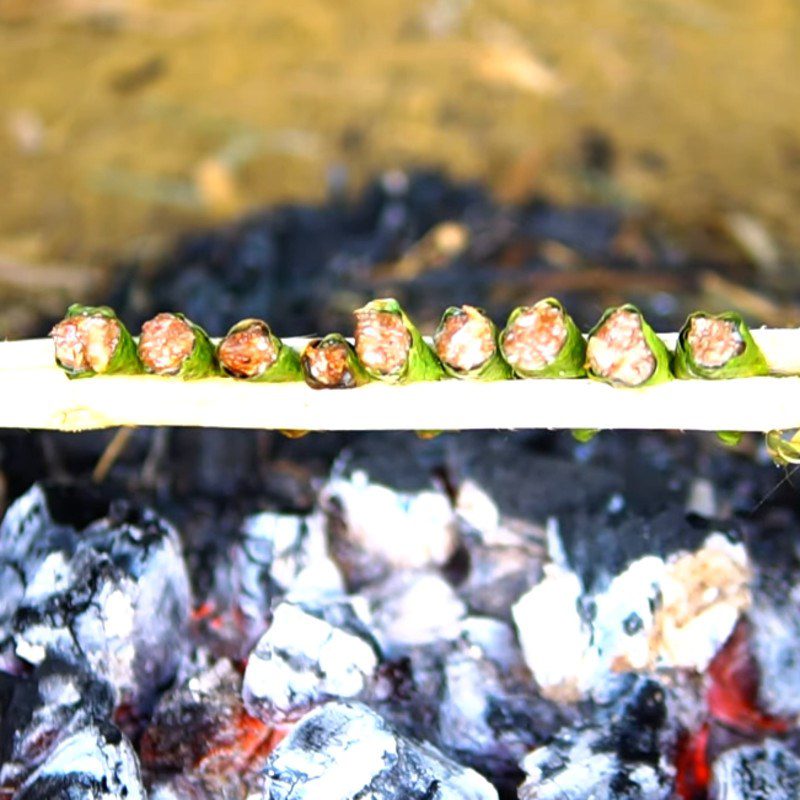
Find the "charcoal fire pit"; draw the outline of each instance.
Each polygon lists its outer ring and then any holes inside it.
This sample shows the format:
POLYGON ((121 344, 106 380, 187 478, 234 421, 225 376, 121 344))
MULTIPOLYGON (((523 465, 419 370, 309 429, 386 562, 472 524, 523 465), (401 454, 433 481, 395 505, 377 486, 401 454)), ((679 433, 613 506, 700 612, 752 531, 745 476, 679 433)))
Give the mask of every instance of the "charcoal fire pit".
MULTIPOLYGON (((797 797, 800 792, 800 561, 796 491, 755 433, 727 449, 711 434, 643 430, 574 437, 548 430, 435 432, 323 432, 297 438, 234 424, 229 428, 157 427, 76 433, 9 431, 0 434, 5 513, 0 528, 0 798, 126 798, 161 800, 549 799, 556 800, 740 800, 797 797)), ((223 230, 189 235, 157 270, 128 269, 106 300, 136 329, 165 308, 178 308, 205 329, 224 332, 246 317, 268 318, 276 330, 319 332, 346 328, 349 313, 375 296, 397 296, 428 333, 448 304, 474 302, 492 319, 506 319, 511 309, 557 292, 584 331, 603 309, 631 299, 659 330, 676 330, 695 303, 691 257, 678 258, 654 236, 647 265, 616 257, 622 220, 615 211, 558 208, 542 202, 523 208, 499 208, 477 187, 456 185, 433 173, 379 182, 354 204, 274 209, 223 230), (543 244, 554 241, 609 269, 582 284, 552 263, 543 244), (432 262, 409 275, 390 266, 424 239, 432 262), (672 295, 658 281, 669 267, 672 295), (451 251, 453 227, 465 234, 451 251)), ((464 324, 487 321, 465 305, 445 327, 448 358, 473 370, 472 352, 452 345, 464 324)), ((709 363, 744 352, 736 330, 726 328, 731 341, 698 351, 709 363)), ((63 338, 76 369, 75 331, 67 325, 63 338)), ((385 340, 377 338, 367 355, 379 369, 385 340)), ((263 352, 276 359, 281 345, 263 335, 263 352)), ((250 367, 237 338, 231 364, 250 367)), ((401 328, 385 336, 404 344, 401 328)), ((233 333, 264 334, 246 325, 233 333)))

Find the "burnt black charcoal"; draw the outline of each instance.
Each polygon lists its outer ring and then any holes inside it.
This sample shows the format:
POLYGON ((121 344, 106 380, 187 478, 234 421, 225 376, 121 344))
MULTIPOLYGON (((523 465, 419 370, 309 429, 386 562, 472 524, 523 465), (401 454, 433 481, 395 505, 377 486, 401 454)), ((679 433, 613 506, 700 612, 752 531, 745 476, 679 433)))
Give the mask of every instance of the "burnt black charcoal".
POLYGON ((800 759, 776 740, 768 740, 762 745, 748 745, 733 749, 719 756, 713 766, 710 796, 713 800, 795 800, 800 794, 800 759))
POLYGON ((299 800, 324 797, 328 800, 341 800, 368 795, 376 800, 398 798, 422 798, 436 790, 433 796, 442 800, 494 800, 498 795, 490 784, 478 774, 451 761, 426 742, 416 743, 400 735, 380 716, 365 706, 355 703, 330 703, 305 716, 268 759, 261 776, 253 784, 250 800, 299 800))
POLYGON ((644 680, 633 687, 630 696, 612 727, 612 745, 620 759, 624 761, 642 761, 656 766, 662 754, 660 739, 667 715, 665 691, 657 681, 644 680))
POLYGON ((110 718, 113 708, 113 693, 109 685, 99 681, 87 671, 70 663, 54 658, 46 660, 27 677, 15 677, 7 705, 3 707, 0 728, 0 782, 4 785, 17 785, 48 757, 53 750, 65 739, 96 722, 102 723, 110 718))
POLYGON ((508 434, 464 434, 447 439, 447 455, 450 478, 459 496, 467 483, 488 495, 502 517, 544 524, 548 517, 579 509, 598 510, 604 508, 612 496, 623 489, 623 485, 613 471, 592 468, 560 458, 542 456, 530 447, 536 440, 508 434))

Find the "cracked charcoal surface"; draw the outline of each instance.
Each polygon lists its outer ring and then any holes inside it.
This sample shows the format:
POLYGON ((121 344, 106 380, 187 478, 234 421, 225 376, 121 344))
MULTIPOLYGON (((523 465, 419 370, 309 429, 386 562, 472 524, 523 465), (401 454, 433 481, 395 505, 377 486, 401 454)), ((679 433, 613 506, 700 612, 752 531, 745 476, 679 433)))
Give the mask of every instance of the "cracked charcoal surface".
POLYGON ((361 693, 378 665, 380 652, 368 626, 368 611, 363 600, 355 599, 328 603, 318 608, 287 603, 280 604, 275 610, 271 625, 250 655, 244 677, 243 694, 248 711, 266 722, 278 722, 296 718, 324 700, 354 697, 361 693))
POLYGON ((141 780, 137 758, 128 740, 115 728, 109 724, 96 723, 64 738, 26 781, 14 796, 16 800, 124 800, 146 800, 147 796, 141 780))
POLYGON ((719 756, 714 765, 710 795, 713 800, 790 800, 800 795, 800 759, 780 743, 774 740, 768 740, 762 745, 748 745, 733 749, 719 756))
POLYGON ((248 800, 346 800, 366 793, 376 800, 400 797, 439 798, 443 800, 494 800, 498 795, 486 780, 476 773, 449 760, 429 744, 412 741, 400 735, 375 712, 358 703, 330 703, 305 716, 266 762, 262 778, 248 796, 248 800))
POLYGON ((330 478, 322 487, 320 501, 326 513, 332 555, 343 570, 349 586, 355 588, 383 579, 393 570, 446 564, 458 548, 456 521, 450 498, 435 474, 442 464, 441 459, 435 458, 436 448, 426 452, 421 443, 410 447, 400 447, 396 436, 380 436, 371 443, 345 452, 333 465, 330 478), (392 475, 393 465, 397 475, 392 475))
POLYGON ((535 750, 523 760, 523 768, 529 776, 518 792, 521 800, 665 800, 673 796, 673 770, 666 757, 671 733, 667 725, 668 699, 666 690, 654 680, 628 675, 617 682, 616 690, 593 709, 594 714, 586 724, 562 729, 552 742, 535 750))
POLYGON ((296 601, 319 603, 344 594, 344 582, 338 567, 330 557, 323 519, 318 513, 307 516, 263 512, 247 518, 231 549, 230 569, 226 563, 223 570, 225 579, 230 571, 232 584, 228 589, 238 610, 247 619, 248 633, 255 640, 263 633, 275 607, 284 598, 296 601))
POLYGON ((7 511, 0 536, 0 556, 5 575, 17 575, 0 621, 0 630, 12 642, 18 657, 35 665, 51 655, 84 665, 114 688, 117 702, 146 708, 152 701, 155 690, 171 680, 188 646, 186 635, 189 610, 189 582, 176 531, 150 511, 138 512, 118 504, 108 516, 79 531, 53 523, 42 488, 36 486, 7 511))
POLYGON ((1 710, 0 735, 0 785, 19 785, 28 774, 42 763, 61 742, 96 722, 102 722, 110 718, 113 707, 113 695, 110 686, 98 680, 82 668, 54 658, 46 660, 27 677, 6 676, 13 683, 7 702, 1 710))

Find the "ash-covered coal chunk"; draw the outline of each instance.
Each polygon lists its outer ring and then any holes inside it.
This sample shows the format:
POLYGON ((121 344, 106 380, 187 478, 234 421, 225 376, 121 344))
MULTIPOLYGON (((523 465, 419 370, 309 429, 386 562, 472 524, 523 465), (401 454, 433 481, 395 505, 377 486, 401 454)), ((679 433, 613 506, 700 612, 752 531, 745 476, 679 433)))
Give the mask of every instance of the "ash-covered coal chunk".
POLYGON ((62 741, 94 723, 109 719, 113 709, 113 698, 111 688, 80 667, 55 659, 47 659, 28 677, 5 676, 12 684, 7 704, 0 712, 2 720, 0 724, 0 783, 4 786, 18 786, 33 769, 39 766, 62 741))
POLYGON ((179 797, 218 797, 241 797, 245 790, 244 782, 251 770, 256 770, 274 746, 274 729, 248 714, 243 705, 241 694, 242 679, 229 661, 222 659, 214 664, 197 670, 160 699, 149 726, 143 734, 140 749, 144 771, 160 791, 154 795, 168 797, 171 791, 179 797))
POLYGON ((356 703, 330 703, 306 715, 268 759, 262 774, 248 796, 248 800, 351 800, 356 797, 369 797, 375 800, 392 800, 396 798, 416 798, 424 800, 496 800, 497 794, 494 788, 479 774, 448 759, 430 744, 413 741, 399 734, 380 716, 366 706, 356 703))
POLYGON ((383 578, 393 570, 445 565, 458 548, 457 524, 453 508, 445 488, 434 476, 441 460, 433 458, 436 448, 426 450, 390 435, 364 439, 361 448, 347 451, 334 464, 330 477, 321 490, 320 502, 327 515, 332 554, 343 570, 349 585, 356 588, 383 578))
POLYGON ((522 765, 528 777, 519 790, 520 800, 666 800, 673 797, 674 770, 666 756, 674 742, 675 731, 668 725, 668 699, 666 689, 654 680, 638 677, 631 674, 618 679, 609 696, 591 708, 590 717, 581 725, 565 728, 558 732, 550 743, 533 751, 524 760, 522 765))
POLYGON ((435 743, 452 757, 479 770, 492 778, 496 785, 512 786, 519 780, 518 763, 532 747, 552 736, 566 720, 557 708, 536 694, 510 629, 502 623, 486 619, 472 618, 465 621, 459 640, 441 645, 441 685, 438 696, 438 728, 435 743))
POLYGON ((95 723, 64 738, 14 795, 14 800, 121 800, 146 800, 147 796, 141 780, 138 760, 130 743, 115 727, 107 723, 95 723))
POLYGON ((156 689, 172 679, 188 647, 187 630, 190 606, 189 582, 176 531, 151 511, 136 512, 122 506, 112 508, 111 514, 80 531, 53 523, 42 488, 35 486, 9 509, 0 531, 0 570, 11 586, 0 620, 0 629, 20 659, 38 665, 50 656, 85 665, 115 690, 117 704, 129 704, 140 709, 149 707, 156 689))
POLYGON ((271 625, 249 657, 245 673, 243 692, 249 712, 266 722, 278 722, 298 717, 313 706, 327 699, 355 697, 362 692, 379 663, 379 649, 367 626, 368 611, 363 600, 352 598, 315 607, 285 602, 276 607, 271 625))
POLYGON ((467 615, 467 607, 450 584, 437 572, 427 570, 421 571, 401 570, 381 583, 366 588, 363 593, 369 600, 373 618, 375 634, 386 652, 391 655, 402 655, 406 648, 456 638, 461 630, 461 623, 467 615))
POLYGON ((255 626, 262 625, 269 619, 273 605, 285 597, 295 600, 314 601, 342 594, 344 590, 343 580, 338 568, 329 555, 323 518, 318 514, 305 516, 265 512, 249 517, 245 520, 239 541, 233 547, 232 560, 234 601, 240 610, 255 626))
POLYGON ((557 536, 551 537, 550 552, 558 560, 545 566, 543 579, 533 587, 514 605, 513 615, 527 663, 546 695, 558 699, 576 699, 602 681, 609 671, 686 668, 702 672, 732 632, 741 614, 751 606, 751 566, 744 546, 719 533, 712 533, 694 550, 677 549, 668 556, 646 555, 627 564, 620 573, 609 576, 589 589, 581 581, 579 575, 564 563, 562 546, 557 536))
POLYGON ((748 745, 735 748, 724 753, 717 758, 713 766, 710 793, 711 800, 796 800, 800 795, 800 759, 777 740, 766 740, 763 745, 748 745))
POLYGON ((760 675, 758 694, 758 706, 770 714, 789 718, 800 715, 800 583, 781 602, 774 602, 758 591, 754 591, 754 602, 748 613, 750 646, 760 675))

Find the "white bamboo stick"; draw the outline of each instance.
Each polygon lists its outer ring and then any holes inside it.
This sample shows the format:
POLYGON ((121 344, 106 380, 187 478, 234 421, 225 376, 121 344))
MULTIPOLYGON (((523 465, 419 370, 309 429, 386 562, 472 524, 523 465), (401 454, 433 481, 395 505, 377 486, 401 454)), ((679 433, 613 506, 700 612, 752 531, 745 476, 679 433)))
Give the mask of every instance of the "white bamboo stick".
MULTIPOLYGON (((486 383, 453 380, 397 386, 373 384, 351 390, 314 390, 303 384, 253 384, 222 377, 191 381, 155 376, 103 376, 70 381, 54 363, 52 342, 47 339, 0 343, 0 428, 49 429, 72 431, 121 426, 191 426, 233 428, 316 430, 439 430, 563 428, 721 430, 762 431, 800 427, 800 377, 774 377, 708 381, 701 380, 675 381, 641 389, 618 389, 590 380, 521 380, 486 383)), ((754 330, 753 334, 774 371, 785 375, 800 374, 800 330, 754 330)), ((287 343, 302 350, 304 339, 290 339, 287 343)), ((670 347, 674 345, 675 334, 662 336, 670 347)))

